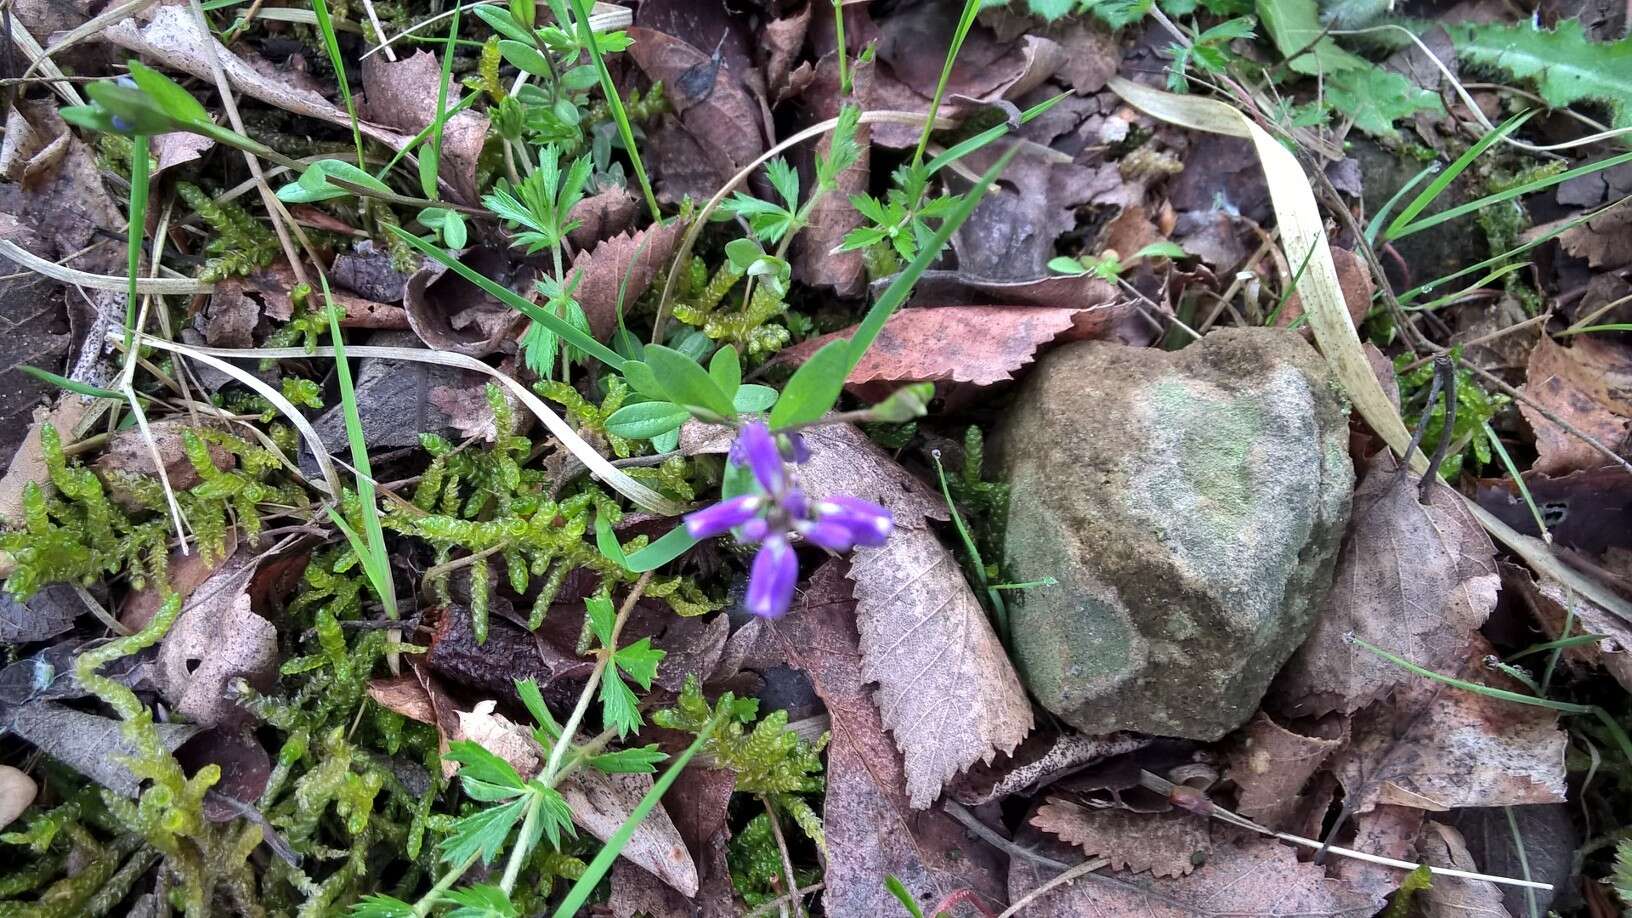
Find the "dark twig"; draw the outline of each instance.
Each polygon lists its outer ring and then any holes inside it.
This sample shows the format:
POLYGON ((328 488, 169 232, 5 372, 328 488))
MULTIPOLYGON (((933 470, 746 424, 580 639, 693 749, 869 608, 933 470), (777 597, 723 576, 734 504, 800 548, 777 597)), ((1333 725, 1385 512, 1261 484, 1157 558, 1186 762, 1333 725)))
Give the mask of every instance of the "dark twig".
POLYGON ((1442 355, 1434 359, 1434 376, 1428 400, 1423 409, 1423 415, 1414 439, 1419 439, 1430 415, 1435 393, 1443 389, 1446 408, 1439 439, 1419 484, 1419 503, 1428 504, 1431 486, 1438 477, 1439 468, 1445 457, 1454 434, 1458 397, 1454 361, 1449 355, 1442 355))

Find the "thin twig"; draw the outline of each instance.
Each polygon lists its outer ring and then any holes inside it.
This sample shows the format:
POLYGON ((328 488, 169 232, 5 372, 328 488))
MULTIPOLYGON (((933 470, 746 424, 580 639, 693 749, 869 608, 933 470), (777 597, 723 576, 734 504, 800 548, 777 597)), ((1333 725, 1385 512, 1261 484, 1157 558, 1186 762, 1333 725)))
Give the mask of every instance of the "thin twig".
POLYGON ((776 912, 786 904, 791 898, 807 896, 825 889, 825 883, 818 882, 809 886, 798 889, 795 893, 791 893, 765 903, 743 915, 743 918, 756 918, 776 912))
POLYGON ((1085 875, 1101 869, 1110 863, 1106 858, 1096 858, 1082 863, 1057 875, 1025 895, 996 917, 999 918, 1011 918, 1034 901, 1058 887, 1071 882, 1085 875))
MULTIPOLYGON (((790 894, 798 889, 798 885, 787 842, 772 804, 765 795, 761 794, 759 798, 765 809, 773 837, 776 842, 784 874, 790 894)), ((794 918, 800 918, 804 913, 801 899, 794 895, 790 901, 794 918)))

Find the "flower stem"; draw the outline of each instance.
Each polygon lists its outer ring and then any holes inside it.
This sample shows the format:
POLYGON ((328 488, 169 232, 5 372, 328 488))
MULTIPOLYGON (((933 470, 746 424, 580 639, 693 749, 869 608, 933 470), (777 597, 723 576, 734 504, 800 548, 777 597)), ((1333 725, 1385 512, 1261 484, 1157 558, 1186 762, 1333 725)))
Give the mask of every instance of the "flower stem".
POLYGON ((540 778, 546 785, 553 786, 578 728, 582 721, 607 666, 611 664, 611 656, 619 635, 635 605, 641 597, 654 574, 648 570, 637 581, 619 610, 613 626, 610 642, 598 659, 582 691, 575 707, 562 729, 540 778))
POLYGON ((506 865, 505 871, 500 882, 500 888, 508 898, 513 889, 522 868, 534 845, 531 840, 536 840, 537 834, 535 827, 539 816, 542 797, 537 793, 532 793, 530 798, 521 829, 506 865))
POLYGON ((452 887, 476 861, 479 852, 474 852, 462 862, 445 873, 430 890, 415 903, 413 910, 414 918, 425 918, 437 904, 442 894, 452 887))

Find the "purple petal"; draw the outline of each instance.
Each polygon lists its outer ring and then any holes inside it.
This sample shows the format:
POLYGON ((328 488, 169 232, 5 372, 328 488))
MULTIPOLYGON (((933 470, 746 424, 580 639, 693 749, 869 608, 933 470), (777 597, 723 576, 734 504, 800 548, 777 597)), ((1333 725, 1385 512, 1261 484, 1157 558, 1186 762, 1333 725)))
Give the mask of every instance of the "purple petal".
POLYGON ((731 452, 731 460, 736 464, 748 466, 764 490, 772 494, 780 493, 785 484, 783 461, 772 434, 763 423, 755 421, 742 425, 731 452))
POLYGON ((822 501, 816 508, 818 520, 844 527, 851 535, 855 544, 865 546, 876 546, 884 544, 893 529, 893 518, 889 510, 876 504, 849 496, 833 496, 822 501))
POLYGON ((757 495, 745 495, 723 501, 685 516, 686 531, 693 539, 702 539, 720 535, 753 519, 757 513, 762 499, 757 495))
POLYGON ((796 431, 783 435, 788 448, 786 458, 796 464, 803 464, 811 458, 811 453, 802 435, 796 431))
POLYGON ((755 517, 742 525, 740 532, 742 542, 754 543, 764 540, 769 530, 769 525, 763 517, 755 517))
POLYGON ((759 617, 776 618, 786 613, 791 602, 798 577, 798 562, 794 551, 785 538, 774 536, 766 540, 755 556, 751 569, 745 602, 746 611, 759 617))
POLYGON ((823 521, 801 525, 799 530, 806 540, 816 545, 838 552, 848 552, 854 545, 854 536, 848 528, 833 522, 823 521))
POLYGON ((778 499, 778 503, 784 511, 797 520, 807 519, 810 514, 809 502, 803 491, 795 488, 789 490, 778 499))

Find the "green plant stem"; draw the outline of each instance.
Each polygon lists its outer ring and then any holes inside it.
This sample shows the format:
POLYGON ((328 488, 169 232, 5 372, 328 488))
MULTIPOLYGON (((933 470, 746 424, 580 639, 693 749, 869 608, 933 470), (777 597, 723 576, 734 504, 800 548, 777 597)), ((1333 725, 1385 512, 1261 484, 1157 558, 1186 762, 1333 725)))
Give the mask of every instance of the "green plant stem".
POLYGON ((312 0, 314 14, 332 66, 336 74, 338 85, 347 111, 356 151, 358 168, 366 170, 364 148, 354 101, 351 93, 343 59, 326 0, 312 0))
POLYGON ((517 842, 513 847, 500 883, 500 889, 509 897, 531 850, 531 845, 522 843, 524 839, 535 837, 535 827, 539 818, 542 798, 538 793, 532 793, 530 797, 519 834, 517 842))
POLYGON ((843 96, 848 96, 851 92, 851 81, 848 65, 848 53, 846 44, 843 0, 833 0, 833 6, 835 21, 836 45, 840 92, 843 96))
POLYGON ((476 862, 480 852, 474 852, 461 863, 443 874, 432 888, 413 905, 413 913, 416 918, 426 918, 437 904, 442 894, 454 885, 476 862))
POLYGON ((562 728, 560 736, 552 747, 550 756, 540 776, 545 784, 553 786, 559 775, 567 753, 572 747, 576 732, 584 717, 607 667, 612 665, 612 656, 625 623, 654 575, 648 570, 636 582, 618 611, 611 633, 611 639, 600 654, 572 712, 562 728))
POLYGON ((150 190, 150 162, 149 137, 139 134, 132 137, 131 184, 127 231, 127 295, 125 325, 125 349, 130 354, 135 332, 138 297, 137 283, 140 272, 142 243, 145 233, 146 212, 150 190))
POLYGON ((914 167, 921 163, 932 131, 934 116, 938 114, 951 73, 962 44, 973 25, 976 17, 983 5, 981 0, 966 0, 963 10, 949 46, 929 109, 929 116, 925 122, 911 162, 914 167))
POLYGON ((589 50, 592 61, 597 70, 603 91, 625 147, 653 220, 661 222, 662 216, 645 170, 634 136, 628 114, 607 67, 596 37, 590 26, 590 13, 588 0, 572 0, 580 42, 589 50))

